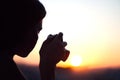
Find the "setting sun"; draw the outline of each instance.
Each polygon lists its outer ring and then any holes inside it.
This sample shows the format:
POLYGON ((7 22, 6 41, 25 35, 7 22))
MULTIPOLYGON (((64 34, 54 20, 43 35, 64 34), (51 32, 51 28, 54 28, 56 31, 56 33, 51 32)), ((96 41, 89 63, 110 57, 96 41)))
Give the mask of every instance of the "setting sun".
POLYGON ((71 59, 71 65, 74 66, 80 66, 82 62, 82 58, 79 56, 73 56, 71 59))

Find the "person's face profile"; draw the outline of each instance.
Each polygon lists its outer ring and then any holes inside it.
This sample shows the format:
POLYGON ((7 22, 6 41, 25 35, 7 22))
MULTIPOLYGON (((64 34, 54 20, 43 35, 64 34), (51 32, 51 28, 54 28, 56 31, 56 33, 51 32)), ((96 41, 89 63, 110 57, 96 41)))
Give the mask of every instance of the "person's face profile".
POLYGON ((24 44, 21 46, 24 47, 26 48, 25 53, 24 51, 21 47, 20 51, 21 50, 19 54, 17 55, 24 57, 25 57, 31 52, 29 51, 33 51, 32 50, 36 44, 36 43, 38 39, 38 35, 39 33, 42 29, 42 20, 40 21, 35 25, 33 26, 34 30, 30 30, 32 29, 28 30, 28 35, 27 33, 26 38, 24 44), (23 52, 21 52, 22 50, 23 52), (27 44, 26 45, 26 43, 27 43, 27 44), (27 47, 25 47, 25 46, 26 46, 27 47))

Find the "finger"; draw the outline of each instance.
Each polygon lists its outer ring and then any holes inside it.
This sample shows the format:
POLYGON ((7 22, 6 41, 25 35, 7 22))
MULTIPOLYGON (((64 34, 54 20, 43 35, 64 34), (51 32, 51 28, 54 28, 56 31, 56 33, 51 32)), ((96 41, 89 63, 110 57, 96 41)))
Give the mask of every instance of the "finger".
POLYGON ((58 42, 63 42, 63 33, 61 31, 58 35, 57 33, 53 41, 58 42))
POLYGON ((44 42, 44 44, 48 44, 49 43, 54 39, 55 35, 49 34, 47 38, 44 42))
POLYGON ((47 38, 53 38, 53 35, 51 34, 49 34, 47 38))
POLYGON ((50 43, 52 41, 53 35, 51 34, 49 34, 47 38, 43 43, 44 45, 50 43))
POLYGON ((58 35, 58 38, 61 40, 59 41, 63 41, 63 33, 61 31, 58 35))
POLYGON ((67 46, 67 42, 63 42, 63 47, 67 46))

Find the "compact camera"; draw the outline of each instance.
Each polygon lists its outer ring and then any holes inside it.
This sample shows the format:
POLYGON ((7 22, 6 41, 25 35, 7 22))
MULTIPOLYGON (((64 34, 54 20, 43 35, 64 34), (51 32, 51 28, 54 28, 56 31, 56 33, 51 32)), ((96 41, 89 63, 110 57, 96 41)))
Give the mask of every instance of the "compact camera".
MULTIPOLYGON (((63 39, 62 35, 63 37, 63 33, 60 32, 59 34, 51 35, 48 36, 49 39, 52 40, 57 36, 60 36, 59 40, 60 39, 63 43, 63 39)), ((61 60, 64 62, 66 61, 69 56, 70 52, 69 51, 65 49, 65 52, 61 60)))

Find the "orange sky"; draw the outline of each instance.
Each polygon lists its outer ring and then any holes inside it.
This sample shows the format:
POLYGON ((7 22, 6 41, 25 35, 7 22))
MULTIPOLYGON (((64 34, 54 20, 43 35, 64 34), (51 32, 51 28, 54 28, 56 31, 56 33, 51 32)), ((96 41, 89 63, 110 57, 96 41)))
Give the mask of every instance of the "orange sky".
POLYGON ((23 59, 15 56, 15 61, 18 62, 23 62, 31 64, 38 64, 39 62, 39 53, 38 53, 42 42, 46 39, 47 35, 51 34, 55 34, 61 32, 65 33, 64 34, 64 40, 68 42, 68 46, 66 48, 70 50, 70 55, 67 61, 65 62, 61 62, 57 65, 60 66, 64 66, 68 67, 71 66, 70 61, 72 57, 72 56, 77 55, 81 57, 82 57, 82 62, 81 66, 96 67, 111 67, 116 66, 114 67, 120 66, 120 60, 119 62, 120 54, 120 1, 118 0, 71 0, 53 0, 49 1, 41 0, 41 2, 45 5, 47 12, 47 14, 43 22, 43 29, 40 33, 39 35, 40 39, 39 39, 37 44, 35 48, 30 54, 27 58, 23 59))

